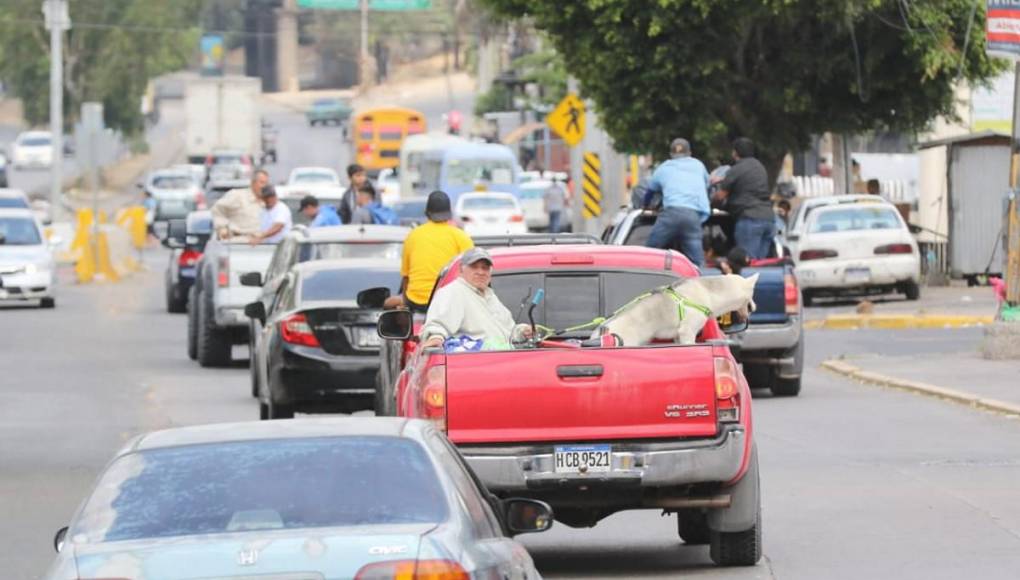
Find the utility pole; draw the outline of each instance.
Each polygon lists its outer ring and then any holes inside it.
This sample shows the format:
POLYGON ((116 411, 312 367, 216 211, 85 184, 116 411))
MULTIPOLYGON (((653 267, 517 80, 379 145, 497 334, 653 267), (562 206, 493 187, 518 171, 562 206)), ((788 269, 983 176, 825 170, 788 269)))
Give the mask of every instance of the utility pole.
POLYGON ((1015 63, 1015 76, 1012 133, 1012 147, 1010 181, 1010 193, 1007 202, 1007 214, 1004 218, 1006 222, 1006 257, 1005 278, 1007 303, 1015 307, 1020 306, 1020 59, 1015 63))
POLYGON ((298 69, 298 45, 299 41, 297 0, 283 0, 282 6, 277 11, 277 43, 276 47, 277 55, 277 89, 286 92, 299 90, 298 69))
POLYGON ((45 18, 45 24, 50 33, 50 127, 52 138, 51 195, 50 203, 54 211, 60 207, 63 177, 62 165, 63 157, 63 89, 62 43, 64 31, 69 30, 71 25, 66 0, 45 0, 42 8, 45 18))
POLYGON ((362 90, 365 90, 369 85, 369 75, 368 26, 369 0, 360 0, 360 73, 362 90))
MULTIPOLYGON (((571 211, 571 221, 573 233, 584 233, 586 225, 583 213, 583 173, 582 166, 583 142, 570 148, 571 211)), ((578 94, 579 86, 577 79, 570 75, 568 79, 567 93, 578 94)))

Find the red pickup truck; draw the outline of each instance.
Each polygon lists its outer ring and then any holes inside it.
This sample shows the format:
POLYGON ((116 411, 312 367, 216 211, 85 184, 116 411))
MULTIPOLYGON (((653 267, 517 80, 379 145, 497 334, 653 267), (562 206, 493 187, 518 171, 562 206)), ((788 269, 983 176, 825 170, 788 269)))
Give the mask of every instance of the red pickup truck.
MULTIPOLYGON (((441 349, 416 349, 410 312, 389 311, 379 321, 379 335, 389 340, 389 361, 403 360, 405 368, 395 377, 396 414, 428 419, 445 431, 486 486, 498 496, 528 496, 551 503, 559 521, 574 527, 591 526, 615 512, 633 509, 658 509, 678 515, 678 533, 687 544, 710 544, 711 559, 719 565, 754 565, 761 557, 761 517, 758 463, 753 437, 750 391, 740 368, 730 353, 725 336, 715 320, 708 321, 696 345, 655 344, 644 347, 586 347, 579 341, 591 333, 590 328, 524 349, 447 354, 441 349)), ((494 271, 492 287, 513 313, 541 288, 545 297, 534 313, 535 323, 562 330, 607 316, 642 293, 699 273, 678 252, 632 247, 584 245, 493 249, 494 271)), ((456 259, 439 278, 439 288, 455 279, 460 269, 456 259)))

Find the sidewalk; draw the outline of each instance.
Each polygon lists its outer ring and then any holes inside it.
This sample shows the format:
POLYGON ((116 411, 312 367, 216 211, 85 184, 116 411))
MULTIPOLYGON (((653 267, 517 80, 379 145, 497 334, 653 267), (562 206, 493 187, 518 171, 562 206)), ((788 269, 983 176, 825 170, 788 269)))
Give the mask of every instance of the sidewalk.
POLYGON ((867 383, 905 390, 1020 417, 1020 361, 1011 360, 986 360, 977 352, 964 350, 957 353, 943 353, 906 356, 859 355, 842 359, 825 361, 822 365, 827 370, 867 383))
POLYGON ((858 305, 863 299, 853 298, 821 302, 816 306, 805 308, 805 327, 813 329, 844 330, 863 328, 885 328, 890 329, 962 327, 991 324, 999 306, 991 287, 950 286, 946 287, 926 287, 922 289, 921 300, 908 301, 899 296, 879 296, 871 299, 872 313, 860 313, 858 305))

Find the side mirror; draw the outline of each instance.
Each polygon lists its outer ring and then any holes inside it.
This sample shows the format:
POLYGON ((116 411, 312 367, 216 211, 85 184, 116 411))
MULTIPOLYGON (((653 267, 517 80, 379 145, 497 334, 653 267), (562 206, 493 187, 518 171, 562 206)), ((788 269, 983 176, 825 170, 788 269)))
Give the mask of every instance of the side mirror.
POLYGON ((516 534, 542 532, 551 528, 554 520, 552 508, 544 502, 530 499, 512 498, 503 501, 505 522, 511 533, 516 534))
POLYGON ((240 282, 242 286, 255 287, 263 287, 263 282, 261 272, 248 272, 240 275, 240 282))
POLYGON ((743 316, 738 312, 731 312, 717 318, 721 331, 726 335, 740 334, 747 330, 749 316, 743 316))
POLYGON ((392 310, 381 313, 377 325, 377 332, 381 338, 389 340, 406 340, 410 338, 413 330, 413 314, 408 310, 392 310))
POLYGON ((364 290, 357 294, 357 303, 359 308, 364 309, 383 309, 386 300, 392 295, 390 289, 385 287, 377 287, 364 290))
POLYGON ((247 304, 244 308, 244 312, 247 317, 257 320, 264 324, 266 319, 266 314, 265 305, 260 301, 247 304))
POLYGON ((54 547, 55 551, 59 553, 62 550, 69 528, 66 526, 59 529, 56 533, 54 537, 54 547))
POLYGON ((909 229, 910 233, 915 234, 919 234, 923 232, 924 228, 918 225, 914 224, 907 224, 909 229))

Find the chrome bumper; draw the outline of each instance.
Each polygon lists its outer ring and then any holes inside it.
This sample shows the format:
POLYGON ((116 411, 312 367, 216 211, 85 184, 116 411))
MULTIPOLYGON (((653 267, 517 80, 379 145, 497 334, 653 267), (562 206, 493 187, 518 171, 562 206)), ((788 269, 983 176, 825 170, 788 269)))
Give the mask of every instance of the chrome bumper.
POLYGON ((776 350, 780 349, 787 350, 796 345, 801 340, 802 326, 799 316, 792 316, 786 323, 776 324, 750 324, 739 340, 741 351, 776 350))
MULTIPOLYGON (((735 425, 726 429, 719 437, 708 441, 663 443, 643 443, 627 442, 613 443, 612 471, 600 473, 557 473, 554 468, 553 449, 556 445, 482 447, 458 446, 462 454, 485 485, 492 491, 519 491, 585 485, 594 487, 608 486, 662 487, 707 482, 727 482, 736 477, 743 463, 746 434, 743 427, 735 425)), ((583 444, 600 443, 586 440, 583 444)), ((568 446, 574 442, 563 442, 568 446)))

